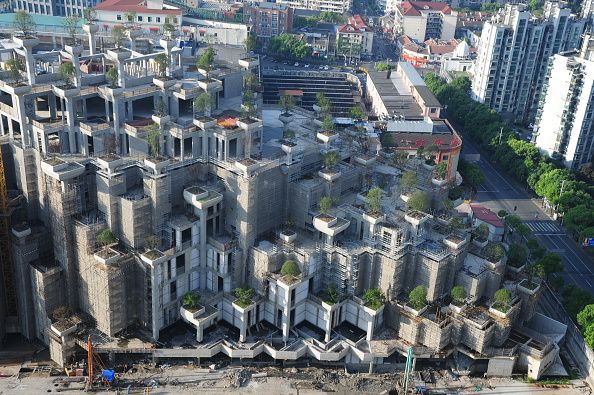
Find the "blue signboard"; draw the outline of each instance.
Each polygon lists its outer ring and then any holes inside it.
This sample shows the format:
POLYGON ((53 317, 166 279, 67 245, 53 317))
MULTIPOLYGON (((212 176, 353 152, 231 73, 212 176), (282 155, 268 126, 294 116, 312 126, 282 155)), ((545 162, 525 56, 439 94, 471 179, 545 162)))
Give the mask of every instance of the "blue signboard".
POLYGON ((584 245, 590 247, 594 247, 594 238, 586 238, 584 242, 584 245))

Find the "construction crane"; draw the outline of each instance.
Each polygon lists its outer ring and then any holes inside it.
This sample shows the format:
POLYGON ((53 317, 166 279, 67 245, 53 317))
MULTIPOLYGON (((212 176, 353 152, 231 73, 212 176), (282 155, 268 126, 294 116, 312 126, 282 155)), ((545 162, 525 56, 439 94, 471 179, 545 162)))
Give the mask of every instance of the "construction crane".
POLYGON ((10 206, 3 161, 1 150, 0 151, 0 252, 0 269, 2 273, 7 316, 17 316, 17 303, 14 282, 14 276, 10 233, 12 208, 10 206))

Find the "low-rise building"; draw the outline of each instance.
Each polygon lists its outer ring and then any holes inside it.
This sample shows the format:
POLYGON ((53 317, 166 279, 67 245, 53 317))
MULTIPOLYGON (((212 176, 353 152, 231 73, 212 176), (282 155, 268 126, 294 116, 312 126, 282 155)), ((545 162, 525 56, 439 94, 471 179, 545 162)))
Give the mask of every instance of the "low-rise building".
POLYGON ((151 0, 147 1, 139 0, 107 0, 98 4, 94 7, 96 14, 97 23, 103 25, 104 28, 111 28, 115 26, 122 26, 128 24, 133 24, 138 28, 143 30, 152 32, 156 34, 164 31, 163 26, 167 20, 173 24, 177 31, 181 33, 182 19, 182 10, 176 7, 166 4, 161 0, 151 0), (127 20, 128 15, 134 16, 135 20, 131 22, 127 20))
POLYGON ((288 33, 292 30, 293 16, 293 8, 287 4, 271 3, 264 2, 260 3, 254 3, 247 11, 250 16, 249 22, 252 27, 251 31, 255 35, 258 40, 266 42, 270 38, 284 33, 288 33))
POLYGON ((373 30, 368 26, 360 15, 356 15, 352 17, 349 17, 346 24, 339 27, 337 31, 336 53, 340 56, 345 56, 345 58, 359 58, 363 54, 368 54, 372 53, 373 47, 373 39, 374 35, 373 30))

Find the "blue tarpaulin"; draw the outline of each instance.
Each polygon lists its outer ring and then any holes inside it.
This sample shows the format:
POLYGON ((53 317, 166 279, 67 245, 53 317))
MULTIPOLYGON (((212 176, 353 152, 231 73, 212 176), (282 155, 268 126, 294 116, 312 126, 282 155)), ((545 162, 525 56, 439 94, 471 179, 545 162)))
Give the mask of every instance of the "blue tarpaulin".
POLYGON ((109 382, 111 382, 114 380, 115 376, 115 371, 113 370, 102 370, 102 378, 109 382))

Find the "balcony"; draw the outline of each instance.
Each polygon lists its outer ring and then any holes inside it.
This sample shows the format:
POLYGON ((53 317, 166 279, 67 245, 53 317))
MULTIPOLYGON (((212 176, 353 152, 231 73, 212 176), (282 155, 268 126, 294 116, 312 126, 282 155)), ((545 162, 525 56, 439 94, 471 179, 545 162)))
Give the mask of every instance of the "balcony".
POLYGON ((195 187, 186 188, 183 193, 184 199, 187 203, 201 210, 206 209, 222 201, 223 196, 219 193, 213 191, 209 191, 202 188, 198 186, 193 186, 195 187))
POLYGON ((82 133, 91 136, 95 134, 98 134, 111 129, 114 123, 100 122, 94 122, 86 121, 84 122, 79 122, 79 128, 82 133))
MULTIPOLYGON (((48 119, 46 120, 30 120, 30 122, 34 127, 42 130, 45 132, 51 132, 63 129, 66 124, 64 120, 60 119, 48 119)), ((1 105, 0 108, 1 110, 1 105)))

